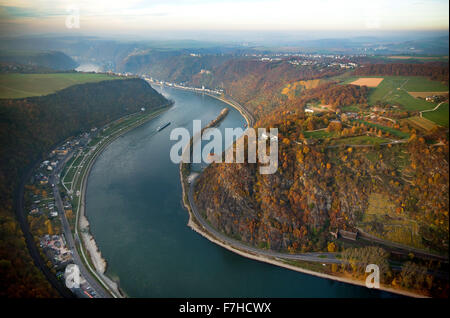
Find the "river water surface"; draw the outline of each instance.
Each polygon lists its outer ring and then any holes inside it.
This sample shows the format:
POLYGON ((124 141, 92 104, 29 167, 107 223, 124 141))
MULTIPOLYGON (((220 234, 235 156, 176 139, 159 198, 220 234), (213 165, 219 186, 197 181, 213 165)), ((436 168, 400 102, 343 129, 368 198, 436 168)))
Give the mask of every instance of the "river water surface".
POLYGON ((174 142, 169 140, 170 131, 176 127, 184 127, 192 131, 192 119, 202 119, 202 126, 215 119, 224 107, 230 107, 230 112, 218 128, 244 126, 245 120, 237 110, 216 99, 191 92, 165 88, 163 93, 175 101, 175 105, 161 116, 126 134, 111 143, 98 158, 89 176, 86 197, 86 210, 93 234, 102 253, 108 264, 107 274, 120 282, 121 289, 130 297, 393 297, 387 293, 315 277, 242 257, 212 243, 187 227, 188 213, 182 206, 178 165, 171 162, 169 152, 174 142), (170 126, 156 134, 157 126, 170 121, 170 126))

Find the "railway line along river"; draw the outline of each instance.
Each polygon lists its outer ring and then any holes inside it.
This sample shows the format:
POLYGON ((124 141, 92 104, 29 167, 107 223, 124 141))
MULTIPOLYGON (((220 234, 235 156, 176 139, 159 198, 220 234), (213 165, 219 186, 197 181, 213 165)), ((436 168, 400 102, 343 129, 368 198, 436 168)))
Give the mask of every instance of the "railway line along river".
POLYGON ((119 282, 121 288, 128 297, 394 297, 385 292, 347 284, 304 274, 246 258, 233 253, 211 242, 195 232, 187 226, 189 214, 182 206, 179 165, 171 162, 169 155, 170 149, 174 142, 169 140, 170 132, 174 127, 184 127, 192 131, 192 120, 201 119, 203 127, 216 117, 224 107, 230 108, 229 114, 217 127, 223 131, 227 127, 243 127, 246 121, 237 110, 213 97, 164 87, 163 93, 176 102, 173 107, 156 118, 113 141, 98 158, 92 168, 88 181, 86 193, 86 214, 90 223, 90 229, 108 265, 106 274, 119 282), (168 122, 172 124, 157 133, 158 126, 168 122))

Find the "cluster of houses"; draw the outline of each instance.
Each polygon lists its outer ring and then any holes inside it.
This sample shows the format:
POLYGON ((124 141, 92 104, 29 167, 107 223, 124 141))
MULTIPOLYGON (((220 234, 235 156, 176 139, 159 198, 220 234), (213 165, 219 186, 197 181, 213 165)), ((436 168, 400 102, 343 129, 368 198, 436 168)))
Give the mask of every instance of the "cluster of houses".
MULTIPOLYGON (((260 58, 289 58, 314 59, 316 60, 321 59, 348 60, 354 58, 356 55, 349 55, 329 54, 307 53, 282 53, 264 54, 260 54, 254 53, 248 54, 249 53, 243 55, 247 57, 260 58)), ((362 55, 357 55, 359 57, 362 55)))
POLYGON ((429 102, 438 103, 446 100, 447 98, 448 100, 448 93, 447 96, 441 95, 436 95, 428 96, 424 99, 429 102))
POLYGON ((131 73, 127 72, 121 73, 123 72, 114 72, 110 70, 106 72, 106 74, 119 76, 124 77, 136 76, 131 73))
POLYGON ((339 66, 342 70, 342 68, 347 69, 352 69, 358 66, 358 64, 352 62, 344 63, 333 62, 333 63, 328 64, 328 67, 334 67, 339 66))
POLYGON ((39 172, 35 174, 33 178, 34 178, 35 183, 37 183, 41 185, 45 185, 48 184, 48 176, 42 173, 43 172, 39 172))
POLYGON ((307 60, 302 60, 304 61, 296 60, 287 61, 290 63, 290 64, 298 66, 308 66, 316 64, 313 62, 315 61, 307 60))
POLYGON ((49 218, 54 218, 58 216, 58 211, 55 207, 55 204, 53 200, 46 200, 35 193, 32 197, 32 201, 33 200, 29 209, 29 214, 33 216, 39 216, 45 213, 48 217, 49 218))
MULTIPOLYGON (((289 63, 296 66, 314 66, 318 65, 326 67, 339 67, 342 69, 352 69, 357 67, 359 65, 356 63, 351 61, 352 56, 338 55, 316 54, 285 54, 284 56, 289 57, 284 59, 289 63)), ((267 62, 278 61, 284 60, 280 57, 264 56, 263 57, 259 57, 259 61, 267 62)), ((279 56, 280 54, 276 55, 279 56)))
POLYGON ((278 57, 273 57, 275 58, 269 57, 263 57, 259 59, 259 61, 266 62, 281 61, 282 59, 278 57))
MULTIPOLYGON (((67 141, 49 153, 47 157, 36 169, 30 180, 30 184, 33 185, 33 192, 26 192, 26 209, 32 217, 46 216, 49 220, 60 216, 53 195, 54 185, 50 183, 51 176, 58 164, 67 158, 74 150, 83 148, 88 145, 92 137, 99 133, 99 129, 93 128, 91 131, 83 133, 78 136, 67 141)), ((69 247, 65 239, 64 235, 54 234, 45 234, 39 238, 39 244, 47 258, 53 267, 57 272, 56 276, 60 279, 64 279, 64 273, 67 265, 74 263, 73 251, 69 247)), ((79 288, 71 289, 77 297, 88 297, 90 298, 97 297, 96 292, 82 276, 81 284, 79 288)), ((63 213, 73 210, 71 200, 68 194, 64 194, 63 197, 63 213)), ((53 233, 49 231, 46 233, 53 233)))
MULTIPOLYGON (((152 77, 143 76, 143 79, 151 83, 162 86, 174 87, 177 88, 192 91, 217 95, 220 95, 224 93, 224 90, 219 88, 215 89, 210 89, 203 86, 201 88, 191 87, 186 86, 182 83, 176 84, 178 83, 173 83, 164 81, 160 81, 152 78, 152 77)), ((210 74, 210 71, 204 70, 203 69, 203 73, 210 74)))
POLYGON ((52 161, 48 160, 46 160, 41 163, 40 168, 42 168, 48 171, 52 171, 58 164, 59 161, 57 160, 52 161))
POLYGON ((72 262, 73 258, 72 252, 67 246, 64 236, 60 235, 51 235, 47 234, 40 238, 40 246, 49 259, 55 267, 59 267, 60 268, 65 267, 68 263, 72 262))
MULTIPOLYGON (((71 140, 67 141, 62 145, 51 151, 46 159, 39 166, 32 177, 30 183, 39 189, 46 192, 49 196, 52 193, 54 185, 49 183, 50 176, 53 171, 58 165, 61 160, 68 155, 71 151, 77 147, 84 147, 90 141, 91 135, 96 133, 98 129, 94 128, 90 133, 83 133, 79 136, 71 140)), ((50 197, 43 197, 42 192, 36 194, 31 194, 31 203, 28 207, 28 213, 33 216, 39 216, 45 214, 49 219, 58 217, 59 212, 55 207, 54 199, 50 197)))
POLYGON ((358 113, 354 112, 347 112, 339 114, 341 120, 345 122, 346 121, 354 120, 359 119, 360 119, 361 116, 358 113))
POLYGON ((307 114, 313 114, 317 112, 319 113, 328 112, 335 112, 336 115, 339 120, 346 121, 350 120, 361 119, 361 115, 355 112, 342 112, 340 108, 338 108, 335 110, 331 110, 327 105, 323 105, 318 107, 314 107, 313 105, 309 104, 304 108, 304 112, 307 114))
MULTIPOLYGON (((55 210, 54 202, 51 198, 43 196, 42 192, 40 192, 31 194, 31 202, 28 213, 33 216, 39 216, 45 214, 50 218, 58 216, 58 211, 55 210)), ((49 177, 48 173, 56 166, 55 161, 46 160, 40 164, 39 168, 31 178, 31 184, 44 191, 48 194, 50 194, 52 190, 52 185, 49 184, 49 177)))

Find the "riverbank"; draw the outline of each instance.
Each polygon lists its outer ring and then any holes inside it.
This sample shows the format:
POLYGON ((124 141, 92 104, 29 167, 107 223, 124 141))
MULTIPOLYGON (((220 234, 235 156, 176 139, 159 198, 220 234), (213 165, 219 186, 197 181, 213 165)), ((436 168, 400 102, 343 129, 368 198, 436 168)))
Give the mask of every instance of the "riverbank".
MULTIPOLYGON (((207 239, 212 242, 232 252, 244 257, 258 261, 267 263, 281 267, 298 272, 318 277, 363 287, 366 287, 365 282, 355 279, 331 275, 318 272, 285 263, 276 259, 267 257, 266 256, 253 254, 240 250, 217 239, 206 231, 195 222, 195 218, 190 209, 188 209, 190 217, 187 225, 193 230, 207 239)), ((380 286, 379 290, 380 290, 404 296, 416 298, 428 298, 427 296, 408 291, 394 289, 386 286, 380 286)))
POLYGON ((247 127, 251 127, 255 124, 255 120, 252 114, 243 106, 237 102, 229 98, 224 95, 219 96, 206 92, 197 91, 179 87, 175 86, 166 86, 162 84, 153 82, 148 82, 152 85, 156 85, 161 87, 165 87, 173 89, 175 89, 183 91, 189 91, 196 94, 200 94, 207 95, 211 97, 221 101, 229 105, 237 110, 243 116, 247 123, 247 127))
POLYGON ((216 99, 221 101, 231 106, 240 112, 241 115, 243 116, 247 123, 247 127, 251 127, 255 124, 255 120, 253 117, 245 107, 234 101, 225 97, 221 97, 211 94, 207 93, 203 93, 205 94, 216 99))
MULTIPOLYGON (((262 262, 267 263, 295 271, 314 276, 363 287, 366 287, 365 281, 359 280, 353 278, 327 274, 293 265, 287 263, 287 261, 277 257, 269 257, 261 254, 253 253, 237 248, 219 239, 204 228, 197 220, 193 212, 185 191, 186 184, 190 183, 186 180, 182 180, 183 195, 183 199, 186 198, 183 202, 184 206, 188 211, 189 215, 188 226, 193 230, 207 239, 212 242, 232 252, 244 257, 262 262)), ((427 296, 406 290, 401 290, 381 285, 378 290, 380 290, 404 296, 418 298, 428 298, 427 296)))
MULTIPOLYGON (((188 163, 181 161, 179 166, 179 170, 182 189, 182 199, 184 207, 190 206, 188 200, 186 189, 187 189, 190 181, 190 177, 191 173, 190 168, 190 163, 188 163)), ((185 158, 185 152, 192 149, 193 143, 198 141, 201 137, 202 133, 207 129, 218 125, 228 114, 228 109, 224 108, 218 116, 213 120, 206 125, 200 132, 200 133, 192 137, 189 142, 182 151, 182 158, 185 158)))
MULTIPOLYGON (((85 167, 80 174, 81 179, 77 207, 75 226, 75 237, 79 239, 79 244, 78 248, 81 253, 83 261, 89 270, 99 282, 113 297, 121 298, 126 296, 120 289, 117 282, 114 281, 105 274, 107 267, 107 261, 103 258, 94 238, 90 231, 89 222, 85 210, 85 200, 87 183, 92 167, 98 157, 108 145, 121 136, 130 131, 138 127, 161 114, 171 106, 167 105, 159 108, 143 117, 139 117, 129 125, 116 130, 112 132, 102 140, 98 142, 92 154, 88 154, 88 159, 84 158, 83 161, 87 160, 85 167), (91 263, 96 268, 92 269, 91 263)), ((130 116, 126 116, 114 122, 120 122, 124 118, 129 119, 130 116)))
MULTIPOLYGON (((189 214, 188 227, 212 242, 232 252, 244 257, 262 262, 268 263, 274 265, 313 276, 319 277, 357 286, 366 287, 365 282, 354 278, 328 274, 312 270, 289 264, 287 259, 285 260, 275 257, 271 257, 242 250, 217 238, 214 234, 209 232, 196 218, 195 214, 193 213, 188 194, 189 188, 191 184, 198 175, 193 176, 191 172, 189 163, 181 162, 179 170, 180 180, 182 188, 182 203, 188 212, 189 214)), ((387 286, 382 286, 378 289, 380 290, 408 297, 422 298, 426 298, 427 296, 410 291, 397 289, 387 286)), ((183 153, 191 147, 191 143, 189 143, 183 151, 183 153)))

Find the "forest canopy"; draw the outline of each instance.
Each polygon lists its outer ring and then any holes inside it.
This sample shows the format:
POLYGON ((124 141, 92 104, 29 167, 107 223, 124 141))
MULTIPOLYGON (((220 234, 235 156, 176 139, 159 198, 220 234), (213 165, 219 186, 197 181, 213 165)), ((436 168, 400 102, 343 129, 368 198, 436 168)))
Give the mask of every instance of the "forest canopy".
POLYGON ((151 110, 167 105, 168 101, 141 79, 127 79, 122 80, 83 84, 69 87, 56 93, 45 96, 19 99, 0 99, 0 256, 0 297, 48 297, 56 295, 39 270, 35 267, 26 247, 22 231, 14 216, 13 199, 14 193, 24 172, 34 163, 39 160, 56 145, 69 137, 102 125, 128 114, 139 111, 141 107, 151 110))

